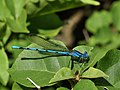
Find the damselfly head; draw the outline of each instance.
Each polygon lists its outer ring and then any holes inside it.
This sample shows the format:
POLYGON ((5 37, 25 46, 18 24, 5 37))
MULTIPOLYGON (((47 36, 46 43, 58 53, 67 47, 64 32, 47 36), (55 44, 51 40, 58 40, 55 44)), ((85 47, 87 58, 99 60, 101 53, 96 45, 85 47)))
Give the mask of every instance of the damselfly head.
POLYGON ((82 55, 82 56, 79 61, 79 63, 83 63, 86 62, 86 64, 89 60, 89 57, 87 52, 85 51, 82 55))
POLYGON ((87 59, 89 57, 87 52, 85 51, 83 55, 83 58, 87 59))

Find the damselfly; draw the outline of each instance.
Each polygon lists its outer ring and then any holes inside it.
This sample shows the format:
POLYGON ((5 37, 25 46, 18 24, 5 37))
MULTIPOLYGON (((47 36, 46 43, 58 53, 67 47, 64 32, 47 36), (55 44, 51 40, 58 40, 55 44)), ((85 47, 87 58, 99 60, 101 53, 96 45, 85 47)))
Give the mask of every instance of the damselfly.
POLYGON ((58 56, 71 56, 71 59, 74 61, 76 61, 80 63, 84 61, 82 60, 84 60, 88 59, 88 55, 86 51, 83 53, 80 52, 76 50, 69 51, 67 48, 52 41, 50 39, 44 38, 43 37, 32 34, 28 36, 29 40, 38 45, 42 46, 44 48, 30 48, 18 46, 12 46, 13 49, 19 49, 30 50, 37 51, 42 54, 51 55, 51 57, 58 56))

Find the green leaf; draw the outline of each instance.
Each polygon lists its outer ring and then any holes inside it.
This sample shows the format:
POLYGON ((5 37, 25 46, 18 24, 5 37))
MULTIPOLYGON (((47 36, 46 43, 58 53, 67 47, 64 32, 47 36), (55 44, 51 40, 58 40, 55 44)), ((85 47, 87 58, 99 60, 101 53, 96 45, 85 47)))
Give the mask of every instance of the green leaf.
POLYGON ((0 40, 3 41, 3 36, 4 38, 5 34, 7 27, 5 23, 1 22, 0 23, 0 33, 1 31, 0 36, 0 40))
POLYGON ((24 33, 22 32, 27 33, 29 32, 27 29, 26 24, 26 20, 27 16, 25 11, 23 9, 21 15, 17 18, 15 19, 7 18, 7 21, 8 25, 13 32, 21 32, 24 33))
POLYGON ((23 90, 17 83, 13 83, 12 90, 23 90))
POLYGON ((100 5, 100 3, 96 1, 92 0, 79 0, 86 4, 96 5, 100 5))
POLYGON ((97 86, 98 90, 120 90, 120 88, 116 88, 112 86, 97 86))
POLYGON ((111 9, 111 13, 113 21, 113 23, 115 27, 119 32, 120 30, 120 1, 117 1, 113 3, 111 9))
POLYGON ((108 77, 108 75, 107 75, 102 71, 98 69, 91 67, 81 75, 83 76, 81 77, 90 78, 95 78, 104 77, 108 77))
POLYGON ((17 84, 18 83, 13 83, 12 90, 29 90, 27 89, 31 90, 33 89, 31 89, 26 87, 26 88, 17 84))
POLYGON ((30 1, 26 4, 26 9, 28 13, 32 16, 39 15, 43 15, 53 13, 60 11, 62 11, 78 7, 82 6, 86 4, 96 5, 100 5, 99 4, 97 1, 91 0, 72 0, 62 1, 62 2, 58 0, 50 1, 46 1, 40 0, 40 2, 38 6, 33 3, 30 1))
POLYGON ((26 0, 20 0, 19 2, 16 0, 10 0, 12 1, 6 0, 1 0, 0 3, 0 10, 2 13, 0 15, 0 20, 5 21, 7 21, 7 23, 14 32, 28 32, 28 30, 26 28, 26 14, 23 7, 24 7, 25 1, 26 0))
POLYGON ((62 68, 57 72, 56 73, 52 79, 51 78, 50 83, 59 81, 69 79, 74 78, 74 74, 69 68, 65 67, 62 68))
POLYGON ((0 11, 3 13, 0 13, 0 20, 4 21, 6 24, 6 21, 12 31, 15 32, 26 32, 27 34, 28 31, 26 27, 26 12, 25 12, 23 7, 25 3, 25 0, 22 0, 18 2, 17 0, 10 0, 12 1, 6 0, 1 0, 0 3, 0 11))
POLYGON ((85 80, 81 80, 74 86, 73 90, 98 90, 94 83, 90 80, 89 80, 83 79, 85 80))
POLYGON ((46 15, 40 16, 30 19, 30 23, 31 23, 29 27, 29 28, 33 30, 40 29, 54 29, 59 27, 63 25, 63 23, 60 19, 56 14, 50 14, 46 15), (51 22, 53 23, 50 23, 51 22))
POLYGON ((108 26, 104 27, 103 27, 98 30, 97 31, 95 35, 90 38, 88 43, 90 44, 88 45, 92 45, 92 46, 97 44, 101 44, 104 45, 110 42, 115 34, 112 33, 112 31, 110 31, 110 27, 108 26))
POLYGON ((104 27, 102 28, 97 32, 95 36, 97 44, 98 43, 105 44, 111 41, 112 37, 112 32, 111 32, 109 27, 104 27))
POLYGON ((23 11, 23 7, 24 7, 26 1, 24 0, 19 0, 21 1, 15 0, 10 0, 12 1, 8 0, 5 0, 7 6, 11 13, 14 18, 18 18, 21 14, 22 16, 23 11))
POLYGON ((73 49, 73 50, 77 50, 81 52, 82 53, 86 52, 85 51, 89 54, 90 54, 92 49, 93 49, 93 47, 81 45, 82 46, 78 46, 74 48, 73 49))
POLYGON ((0 51, 0 82, 4 85, 6 85, 8 81, 9 77, 9 75, 7 71, 8 67, 8 59, 6 54, 3 48, 1 48, 0 51))
POLYGON ((64 27, 60 26, 62 27, 59 27, 55 29, 47 29, 49 30, 43 29, 39 29, 39 31, 38 32, 43 35, 50 37, 54 37, 54 36, 58 35, 58 34, 62 29, 64 27))
MULTIPOLYGON (((35 14, 39 11, 36 11, 40 8, 38 8, 36 4, 35 6, 35 3, 39 3, 40 2, 35 2, 32 0, 33 1, 30 0, 26 2, 25 9, 28 15, 33 16, 35 15, 33 14, 35 14)), ((44 1, 47 2, 45 0, 42 0, 44 3, 44 1)), ((43 6, 44 6, 44 4, 43 2, 43 6)), ((44 7, 42 7, 42 8, 43 8, 44 7)))
POLYGON ((52 77, 53 77, 54 73, 53 72, 38 70, 27 70, 29 69, 25 70, 16 70, 10 69, 10 72, 12 76, 13 80, 22 85, 28 87, 36 87, 28 80, 26 79, 29 78, 35 82, 37 84, 42 87, 45 86, 49 86, 54 84, 55 83, 51 84, 49 82, 52 77))
POLYGON ((5 34, 3 38, 3 43, 6 44, 10 37, 11 33, 10 29, 7 28, 5 34))
POLYGON ((9 90, 7 87, 3 86, 0 84, 0 90, 9 90))
POLYGON ((120 64, 120 51, 118 50, 110 50, 98 63, 97 67, 103 71, 108 75, 110 75, 108 76, 110 77, 105 79, 115 87, 118 88, 120 88, 120 76, 119 78, 120 74, 119 72, 120 64))
POLYGON ((6 21, 6 17, 10 17, 9 18, 13 16, 11 14, 5 3, 5 0, 0 0, 0 11, 3 13, 0 13, 0 20, 5 22, 6 21))
POLYGON ((96 12, 87 20, 86 25, 87 28, 90 32, 95 34, 99 29, 103 27, 108 26, 111 24, 112 20, 112 19, 109 12, 108 12, 104 10, 103 11, 97 12, 96 12))
POLYGON ((64 87, 59 87, 61 88, 57 88, 57 90, 70 90, 64 87))
MULTIPOLYGON (((51 57, 43 59, 39 59, 35 60, 35 58, 38 58, 46 56, 47 55, 43 55, 36 51, 29 51, 23 50, 25 51, 21 52, 16 61, 13 65, 11 69, 10 68, 10 73, 14 81, 15 81, 25 86, 29 87, 33 87, 33 85, 27 80, 25 79, 28 77, 32 79, 35 83, 42 87, 51 85, 53 85, 48 82, 53 78, 55 74, 60 68, 64 67, 68 67, 69 63, 70 57, 51 57), (21 60, 21 58, 26 58, 26 60, 21 60), (28 58, 30 59, 27 59, 28 58)), ((29 46, 32 47, 41 48, 40 46, 33 44, 29 46)))
MULTIPOLYGON (((53 84, 49 84, 50 79, 53 77, 54 73, 52 72, 47 71, 43 70, 45 71, 40 70, 31 70, 28 68, 25 70, 18 70, 10 69, 10 71, 9 71, 13 79, 13 80, 22 85, 28 87, 36 87, 32 84, 31 83, 28 79, 27 81, 27 78, 33 79, 32 80, 40 86, 43 87, 44 86, 48 86, 53 84)), ((36 63, 31 63, 34 64, 36 63)), ((29 62, 28 64, 30 64, 29 62)), ((30 68, 32 69, 32 67, 30 68)))
POLYGON ((62 27, 60 27, 64 24, 63 23, 56 14, 49 14, 47 15, 46 15, 35 17, 31 19, 30 19, 29 23, 30 21, 30 26, 28 26, 28 29, 33 33, 35 33, 37 30, 40 34, 44 34, 43 35, 51 37, 52 35, 52 37, 58 34, 61 29, 62 31, 62 27), (52 22, 52 23, 49 22, 53 21, 52 22), (33 31, 34 30, 36 31, 33 31))
MULTIPOLYGON (((93 49, 92 53, 91 54, 90 59, 88 63, 88 66, 83 70, 85 70, 90 67, 93 67, 99 60, 103 58, 108 51, 116 47, 116 44, 115 46, 113 45, 109 45, 107 46, 103 47, 105 48, 97 48, 97 47, 93 49)), ((102 71, 103 71, 103 70, 102 69, 102 71)))
POLYGON ((8 26, 4 23, 2 22, 0 22, 0 41, 5 45, 9 38, 11 34, 11 32, 9 28, 6 27, 8 26))

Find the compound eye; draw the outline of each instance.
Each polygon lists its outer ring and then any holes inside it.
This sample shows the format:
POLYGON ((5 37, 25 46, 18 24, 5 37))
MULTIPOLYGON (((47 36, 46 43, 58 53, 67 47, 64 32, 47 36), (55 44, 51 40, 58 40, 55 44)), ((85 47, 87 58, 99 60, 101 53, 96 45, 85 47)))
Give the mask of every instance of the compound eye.
POLYGON ((85 54, 87 54, 86 50, 84 53, 85 54))
POLYGON ((88 58, 88 55, 86 51, 84 53, 84 58, 88 58))

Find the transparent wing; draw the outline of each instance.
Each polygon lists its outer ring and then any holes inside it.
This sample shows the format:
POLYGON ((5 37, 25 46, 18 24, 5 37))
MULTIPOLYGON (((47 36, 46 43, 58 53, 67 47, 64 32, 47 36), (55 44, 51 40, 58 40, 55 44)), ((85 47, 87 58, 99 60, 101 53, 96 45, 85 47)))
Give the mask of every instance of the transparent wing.
POLYGON ((54 42, 47 38, 44 38, 40 36, 34 34, 30 34, 28 37, 29 40, 34 43, 41 46, 45 49, 55 50, 62 51, 68 51, 68 49, 64 46, 59 43, 58 45, 58 42, 54 42))

